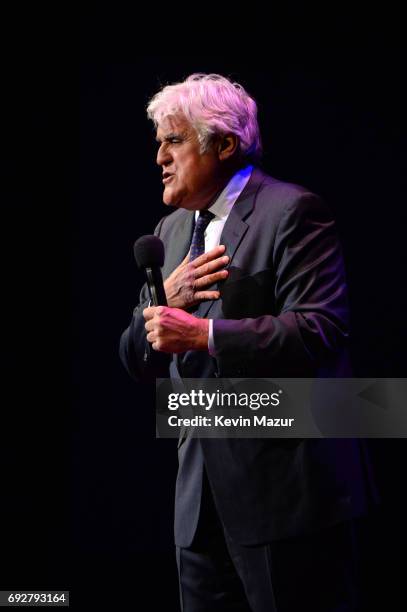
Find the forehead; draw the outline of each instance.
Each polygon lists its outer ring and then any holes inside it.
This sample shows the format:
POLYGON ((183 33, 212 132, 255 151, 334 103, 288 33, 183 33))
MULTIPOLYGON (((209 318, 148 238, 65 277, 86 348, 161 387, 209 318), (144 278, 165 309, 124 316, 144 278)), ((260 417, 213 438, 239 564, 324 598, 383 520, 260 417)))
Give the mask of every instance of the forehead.
POLYGON ((186 118, 181 115, 176 115, 174 116, 169 116, 162 119, 159 123, 157 127, 157 137, 159 138, 165 136, 170 133, 177 133, 190 134, 196 131, 191 124, 186 118))

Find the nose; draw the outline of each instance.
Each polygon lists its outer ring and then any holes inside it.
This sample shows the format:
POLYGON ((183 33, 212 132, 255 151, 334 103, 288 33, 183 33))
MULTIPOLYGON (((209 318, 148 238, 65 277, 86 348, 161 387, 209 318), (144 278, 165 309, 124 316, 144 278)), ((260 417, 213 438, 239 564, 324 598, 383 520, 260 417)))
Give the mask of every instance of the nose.
POLYGON ((157 153, 156 159, 156 163, 160 166, 164 167, 170 163, 171 163, 172 159, 165 142, 163 142, 160 146, 157 153))

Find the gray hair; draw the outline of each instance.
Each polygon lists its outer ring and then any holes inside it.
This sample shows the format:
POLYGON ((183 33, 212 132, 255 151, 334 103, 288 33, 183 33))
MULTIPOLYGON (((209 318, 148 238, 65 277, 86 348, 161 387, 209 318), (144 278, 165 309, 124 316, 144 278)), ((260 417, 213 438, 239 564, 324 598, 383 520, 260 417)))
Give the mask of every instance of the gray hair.
POLYGON ((240 152, 243 157, 256 162, 261 156, 262 148, 257 116, 257 106, 255 101, 240 84, 232 81, 222 75, 197 73, 189 76, 182 82, 164 86, 149 102, 147 108, 147 114, 157 127, 165 118, 181 114, 187 119, 196 130, 201 147, 201 153, 207 151, 212 137, 216 134, 222 135, 232 133, 238 136, 240 152))

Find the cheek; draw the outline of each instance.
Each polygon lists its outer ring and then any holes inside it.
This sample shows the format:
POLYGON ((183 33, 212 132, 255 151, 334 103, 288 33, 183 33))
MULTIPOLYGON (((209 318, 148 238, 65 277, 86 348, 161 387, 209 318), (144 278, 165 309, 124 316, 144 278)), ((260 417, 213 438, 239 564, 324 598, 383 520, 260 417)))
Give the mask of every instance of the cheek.
POLYGON ((169 204, 176 204, 189 193, 189 189, 185 182, 183 175, 177 171, 177 173, 173 180, 165 186, 163 195, 163 199, 164 203, 169 204))
POLYGON ((188 181, 188 173, 183 171, 179 172, 177 172, 176 176, 172 184, 173 189, 177 191, 184 191, 187 189, 188 181))
POLYGON ((178 169, 176 173, 175 181, 173 183, 173 188, 182 191, 189 191, 193 182, 193 176, 192 169, 188 165, 184 165, 183 167, 178 169))
POLYGON ((198 188, 201 188, 202 184, 206 183, 208 178, 208 172, 205 163, 202 162, 202 160, 195 160, 188 165, 184 167, 182 177, 184 185, 185 183, 186 188, 194 190, 198 188))

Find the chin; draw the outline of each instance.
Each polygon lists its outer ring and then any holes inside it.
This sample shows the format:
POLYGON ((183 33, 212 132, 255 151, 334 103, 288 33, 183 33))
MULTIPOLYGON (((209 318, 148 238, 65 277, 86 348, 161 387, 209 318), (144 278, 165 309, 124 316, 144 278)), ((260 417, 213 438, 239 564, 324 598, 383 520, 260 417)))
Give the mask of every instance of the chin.
POLYGON ((163 193, 163 203, 168 206, 175 206, 175 199, 171 191, 167 191, 166 188, 163 193))
POLYGON ((166 206, 170 206, 177 207, 178 205, 176 201, 175 201, 171 198, 163 197, 163 202, 166 206))
POLYGON ((163 198, 163 202, 166 206, 181 207, 182 207, 182 199, 178 198, 178 199, 171 194, 166 194, 164 191, 163 198))

